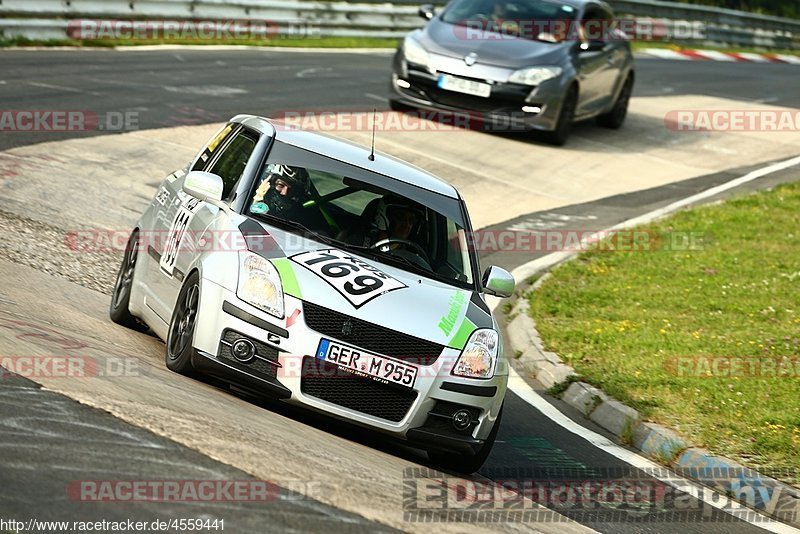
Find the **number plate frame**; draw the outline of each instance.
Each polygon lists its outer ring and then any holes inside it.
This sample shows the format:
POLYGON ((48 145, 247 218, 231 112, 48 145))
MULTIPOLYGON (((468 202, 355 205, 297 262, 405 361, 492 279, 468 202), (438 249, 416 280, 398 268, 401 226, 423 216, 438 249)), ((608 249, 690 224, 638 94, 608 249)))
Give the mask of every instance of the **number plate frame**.
POLYGON ((337 366, 340 369, 358 376, 366 377, 384 383, 393 384, 404 388, 413 389, 420 369, 414 365, 384 356, 368 352, 354 346, 325 338, 321 338, 316 352, 315 358, 337 366), (329 358, 333 352, 334 358, 329 358))
POLYGON ((486 83, 465 79, 446 74, 440 74, 437 81, 437 86, 442 89, 454 92, 485 98, 490 98, 492 86, 486 83))

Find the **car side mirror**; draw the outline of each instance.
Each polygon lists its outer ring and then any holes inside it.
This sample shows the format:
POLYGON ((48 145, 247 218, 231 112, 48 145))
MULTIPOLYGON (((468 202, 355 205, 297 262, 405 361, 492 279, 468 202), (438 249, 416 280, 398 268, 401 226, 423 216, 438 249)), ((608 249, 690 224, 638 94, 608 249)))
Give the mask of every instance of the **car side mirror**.
POLYGON ((216 205, 222 204, 223 182, 222 178, 215 174, 199 171, 191 171, 185 178, 183 186, 183 191, 194 198, 216 205))
POLYGON ((593 40, 586 42, 581 42, 579 48, 580 52, 598 52, 604 50, 606 46, 606 42, 598 40, 593 40))
POLYGON ((496 266, 489 266, 486 270, 483 276, 482 282, 484 289, 483 293, 503 298, 509 297, 513 294, 515 287, 515 281, 512 275, 506 270, 496 266))
POLYGON ((419 6, 418 11, 418 15, 422 18, 427 20, 431 20, 435 15, 435 9, 433 4, 424 4, 419 6))

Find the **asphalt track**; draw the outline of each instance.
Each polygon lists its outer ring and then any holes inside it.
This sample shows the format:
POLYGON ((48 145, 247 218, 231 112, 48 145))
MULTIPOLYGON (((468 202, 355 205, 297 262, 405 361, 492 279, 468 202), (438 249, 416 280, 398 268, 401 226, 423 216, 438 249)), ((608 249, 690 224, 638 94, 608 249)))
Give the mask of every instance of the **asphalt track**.
MULTIPOLYGON (((387 73, 387 56, 298 53, 284 54, 267 51, 224 52, 186 50, 165 52, 51 51, 1 51, 0 100, 4 109, 36 109, 91 110, 97 113, 138 111, 140 129, 221 122, 238 112, 269 114, 298 109, 353 110, 381 109, 387 73)), ((50 511, 58 518, 97 517, 98 509, 77 508, 63 496, 63 479, 53 476, 59 469, 97 473, 97 478, 112 478, 135 472, 139 477, 200 478, 240 478, 248 476, 178 445, 158 442, 166 450, 158 455, 126 453, 129 444, 115 443, 119 460, 88 452, 105 444, 96 434, 79 430, 96 424, 119 436, 121 424, 111 416, 77 406, 57 395, 41 392, 25 380, 2 382, 3 402, 0 407, 4 423, 20 416, 36 418, 35 410, 48 403, 58 406, 66 429, 61 435, 51 435, 52 421, 43 432, 22 433, 17 425, 0 425, 4 451, 14 451, 2 460, 0 510, 5 515, 33 514, 43 501, 61 494, 61 503, 50 511), (18 403, 21 396, 45 395, 37 404, 18 403), (169 466, 157 459, 163 454, 186 460, 169 466), (63 456, 64 447, 86 450, 87 454, 63 456)), ((633 469, 559 427, 516 396, 509 393, 502 429, 494 452, 480 473, 490 478, 514 478, 532 464, 552 479, 569 479, 575 472, 602 480, 634 480, 656 485, 652 477, 633 469)), ((798 70, 782 65, 693 63, 639 60, 636 96, 700 93, 799 108, 798 70)), ((749 168, 737 168, 670 185, 524 216, 491 227, 500 230, 529 224, 539 229, 555 228, 568 217, 589 217, 594 230, 607 227, 746 173, 749 168)), ((692 512, 675 515, 668 502, 665 510, 622 516, 613 509, 567 510, 554 506, 559 512, 601 532, 751 532, 761 529, 699 504, 692 512)), ((312 501, 286 498, 276 510, 242 508, 226 512, 240 519, 241 531, 255 531, 262 519, 282 529, 323 530, 327 528, 370 529, 377 525, 312 501)), ((291 416, 334 433, 422 462, 424 457, 360 432, 289 410, 291 416)), ((45 141, 109 133, 98 131, 79 133, 16 133, 0 136, 0 150, 45 141)), ((513 268, 542 254, 509 253, 483 257, 481 261, 513 268)), ((778 173, 748 186, 751 190, 798 179, 797 169, 778 173)), ((144 505, 134 512, 146 520, 183 511, 144 505)), ((132 426, 124 430, 144 444, 158 438, 132 426)), ((568 414, 600 434, 605 433, 557 402, 550 400, 568 414)), ((105 508, 128 518, 128 510, 105 508)))
MULTIPOLYGON (((88 110, 103 118, 109 113, 137 112, 137 128, 146 129, 221 122, 240 112, 269 116, 290 111, 366 111, 387 109, 385 97, 390 69, 389 54, 284 53, 267 50, 211 51, 193 49, 168 51, 131 51, 118 52, 105 50, 49 51, 0 50, 0 101, 4 110, 88 110)), ((672 96, 686 94, 707 95, 800 109, 800 67, 775 64, 737 64, 639 59, 636 64, 637 78, 634 96, 672 96)), ((0 136, 0 150, 39 142, 91 135, 105 135, 108 131, 95 130, 87 132, 16 132, 0 136)))

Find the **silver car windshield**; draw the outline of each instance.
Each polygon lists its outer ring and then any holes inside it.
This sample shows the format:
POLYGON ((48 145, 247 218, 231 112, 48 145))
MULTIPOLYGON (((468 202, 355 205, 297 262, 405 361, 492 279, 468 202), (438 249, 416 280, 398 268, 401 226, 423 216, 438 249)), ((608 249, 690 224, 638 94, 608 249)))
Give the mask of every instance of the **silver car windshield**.
POLYGON ((442 21, 485 31, 550 42, 558 42, 564 40, 577 16, 577 9, 565 3, 543 0, 457 0, 442 14, 442 21))
POLYGON ((273 150, 253 186, 245 208, 245 215, 269 222, 288 224, 287 230, 307 231, 331 244, 452 285, 472 289, 474 285, 472 258, 468 247, 467 230, 461 216, 460 201, 405 184, 401 187, 391 187, 400 183, 355 167, 283 144, 279 150, 273 150), (457 216, 447 216, 443 210, 457 216))

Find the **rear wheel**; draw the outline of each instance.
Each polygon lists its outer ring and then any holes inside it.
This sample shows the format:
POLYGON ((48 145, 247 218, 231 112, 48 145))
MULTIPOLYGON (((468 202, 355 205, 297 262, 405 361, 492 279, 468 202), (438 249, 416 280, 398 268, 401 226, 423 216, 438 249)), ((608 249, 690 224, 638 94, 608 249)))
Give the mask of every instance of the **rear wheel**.
POLYGON ((109 315, 112 321, 129 328, 141 331, 147 329, 140 321, 129 312, 129 305, 135 268, 138 256, 139 242, 139 235, 138 230, 134 230, 131 235, 127 243, 123 259, 114 286, 109 311, 109 315))
POLYGON ((480 450, 476 453, 472 455, 462 455, 450 453, 445 453, 437 451, 428 451, 428 455, 431 461, 438 466, 446 470, 465 474, 469 474, 477 471, 484 464, 490 453, 496 440, 502 417, 502 406, 500 412, 489 435, 480 450))
POLYGON ((195 270, 186 280, 178 296, 172 316, 168 331, 165 360, 167 367, 171 370, 186 375, 191 375, 194 370, 192 363, 192 358, 195 353, 193 342, 197 317, 199 310, 200 293, 199 276, 195 270))
POLYGON ((544 133, 545 140, 550 143, 557 146, 561 146, 565 144, 570 134, 574 118, 578 100, 578 89, 574 84, 568 91, 562 103, 555 129, 544 133))
POLYGON ((597 117, 596 121, 598 125, 611 129, 619 129, 623 124, 626 117, 633 86, 633 78, 629 75, 624 84, 612 109, 608 112, 597 117))

